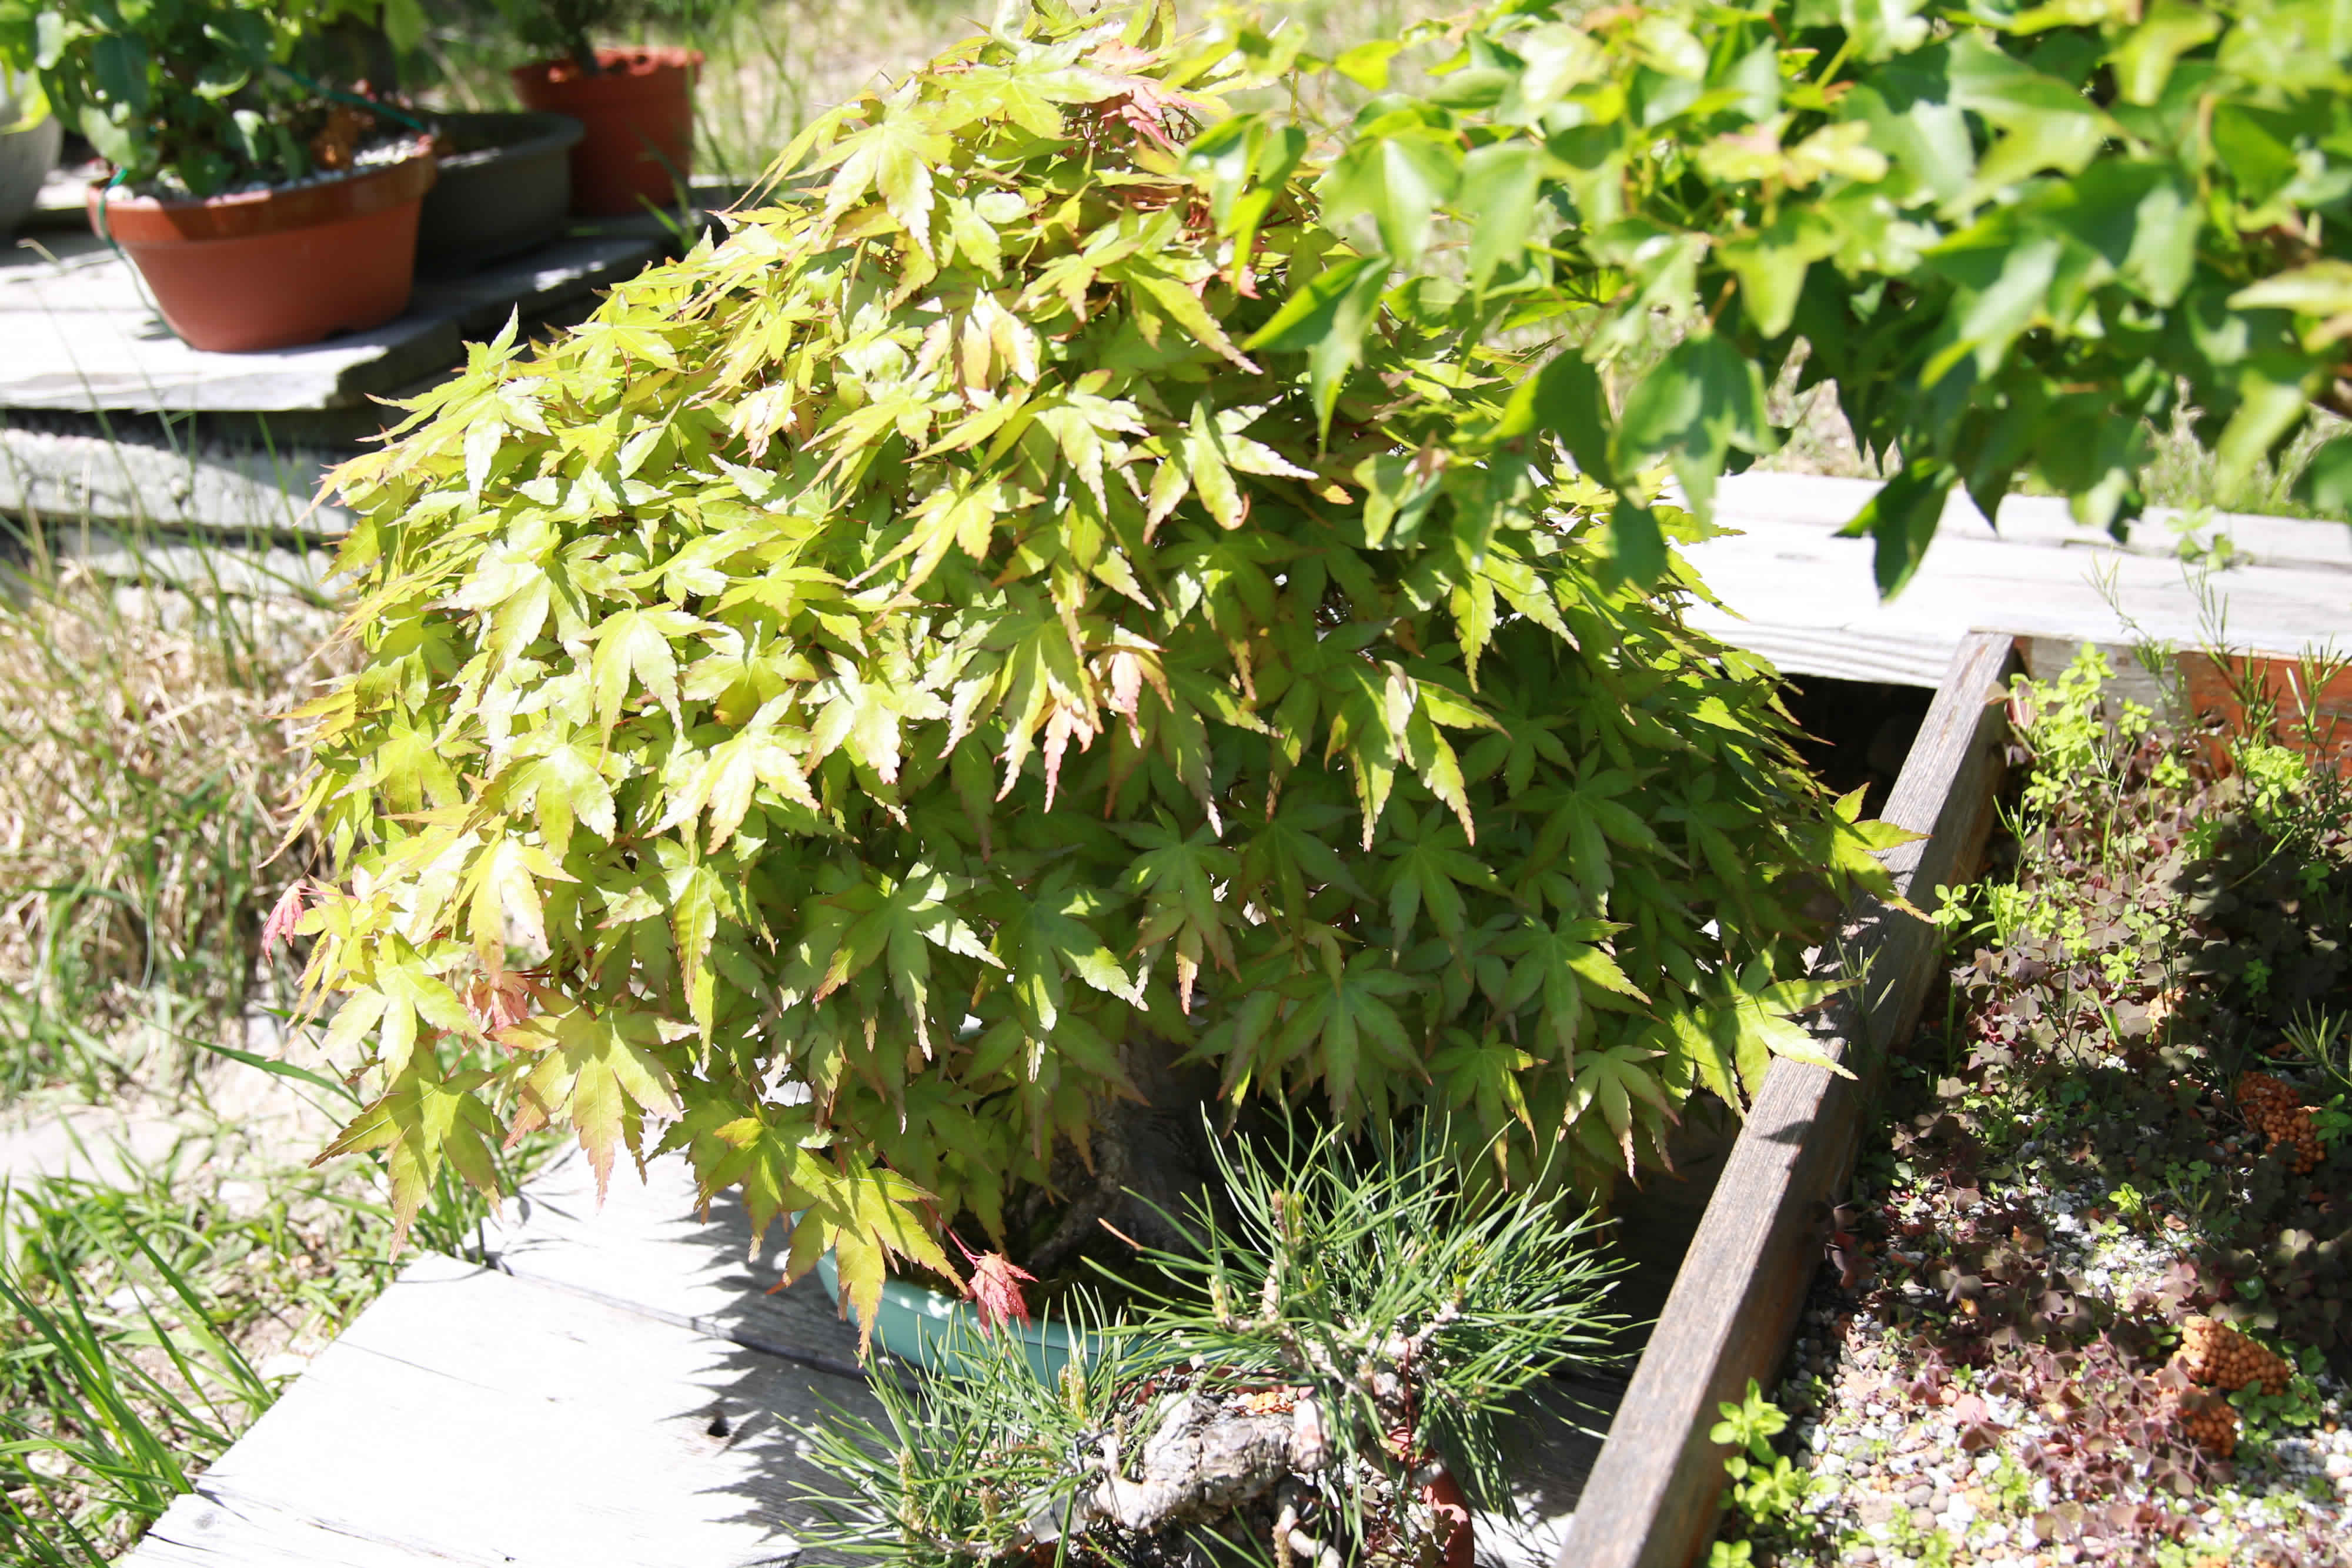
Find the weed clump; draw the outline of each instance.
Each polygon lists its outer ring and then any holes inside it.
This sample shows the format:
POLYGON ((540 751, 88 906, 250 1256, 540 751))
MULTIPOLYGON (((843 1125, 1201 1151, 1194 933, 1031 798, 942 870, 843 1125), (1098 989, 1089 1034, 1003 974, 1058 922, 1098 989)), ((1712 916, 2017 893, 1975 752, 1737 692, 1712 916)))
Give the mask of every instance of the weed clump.
POLYGON ((1749 1511, 1735 1528, 1749 1562, 1815 1560, 1866 1548, 1925 1561, 2070 1548, 2093 1559, 2164 1563, 2203 1558, 2336 1565, 2352 1533, 2352 1061, 2344 1049, 2352 993, 2342 934, 2352 927, 2352 850, 2344 779, 2306 758, 2331 754, 2322 715, 2245 709, 2234 727, 2117 700, 2108 663, 2088 649, 2061 678, 2021 686, 2011 706, 2026 774, 2011 802, 1995 872, 1980 887, 1944 890, 1956 947, 1948 994, 1894 1066, 1889 1132, 1864 1159, 1843 1277, 1823 1279, 1783 1402, 1809 1431, 1798 1508, 1749 1511))
POLYGON ((45 1085, 71 1083, 86 1100, 100 1101, 137 1079, 169 1078, 186 1063, 186 1041, 224 1038, 253 993, 264 911, 307 862, 305 844, 265 869, 289 820, 288 790, 306 755, 285 717, 289 694, 320 674, 314 653, 332 626, 326 612, 298 603, 116 586, 68 565, 21 581, 21 596, 0 599, 0 1100, 45 1085))

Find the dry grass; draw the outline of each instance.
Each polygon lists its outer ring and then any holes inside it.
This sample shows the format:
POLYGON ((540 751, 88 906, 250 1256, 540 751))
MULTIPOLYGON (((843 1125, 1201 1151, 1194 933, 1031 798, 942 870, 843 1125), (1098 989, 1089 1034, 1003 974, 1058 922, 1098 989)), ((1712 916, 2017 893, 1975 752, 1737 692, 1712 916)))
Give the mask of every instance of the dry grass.
POLYGON ((284 713, 314 675, 311 650, 329 628, 325 612, 304 605, 222 596, 209 602, 162 589, 114 589, 71 567, 15 580, 16 594, 0 602, 0 1096, 46 1082, 72 1082, 93 1100, 158 1066, 158 1051, 238 1018, 255 981, 258 924, 280 884, 301 869, 300 854, 262 869, 282 830, 300 757, 284 713))
MULTIPOLYGON (((305 1169, 309 1155, 358 1107, 353 1092, 321 1073, 310 1031, 275 1030, 265 1014, 291 987, 257 951, 260 922, 286 882, 313 868, 308 843, 263 866, 283 832, 305 758, 287 713, 320 676, 331 612, 297 601, 125 587, 69 566, 0 578, 0 1103, 36 1092, 0 1124, 0 1563, 14 1568, 95 1568, 114 1558, 271 1402, 287 1376, 389 1282, 391 1218, 373 1155, 305 1169), (60 1122, 101 1129, 77 1177, 10 1178, 9 1160, 37 1158, 37 1133, 60 1122), (161 1154, 106 1147, 107 1129, 139 1126, 166 1136, 161 1154), (276 1060, 268 1072, 200 1048, 211 1044, 276 1060)), ((445 1174, 417 1220, 414 1245, 459 1255, 471 1252, 484 1202, 445 1174)), ((499 1157, 511 1184, 549 1145, 542 1135, 499 1157)))

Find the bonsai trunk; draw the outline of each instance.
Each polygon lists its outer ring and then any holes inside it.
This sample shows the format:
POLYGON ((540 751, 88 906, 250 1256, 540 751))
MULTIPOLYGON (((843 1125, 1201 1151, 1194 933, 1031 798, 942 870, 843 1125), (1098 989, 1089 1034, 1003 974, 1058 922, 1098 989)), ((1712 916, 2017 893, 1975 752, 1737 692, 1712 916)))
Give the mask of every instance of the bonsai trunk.
POLYGON ((596 50, 584 31, 571 34, 569 43, 569 53, 573 62, 583 76, 592 78, 602 74, 596 50))
POLYGON ((1181 1251, 1192 1244, 1183 1226, 1210 1189, 1216 1168, 1204 1119, 1215 1094, 1216 1077, 1200 1064, 1179 1066, 1180 1048, 1155 1036, 1143 1036, 1121 1045, 1121 1062, 1141 1100, 1112 1099, 1093 1132, 1089 1164, 1070 1153, 1056 1159, 1056 1185, 1067 1197, 1067 1206, 1048 1236, 1033 1249, 1024 1266, 1043 1279, 1087 1251, 1114 1249, 1121 1260, 1131 1255, 1134 1245, 1181 1251))

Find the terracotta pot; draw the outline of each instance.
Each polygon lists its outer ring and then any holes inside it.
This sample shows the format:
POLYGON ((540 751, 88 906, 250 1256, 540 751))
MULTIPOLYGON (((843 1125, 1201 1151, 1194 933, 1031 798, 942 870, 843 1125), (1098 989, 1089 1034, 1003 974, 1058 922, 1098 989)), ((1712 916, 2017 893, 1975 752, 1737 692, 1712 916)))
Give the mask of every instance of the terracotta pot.
POLYGON ((698 51, 672 47, 598 50, 600 75, 583 77, 570 59, 545 61, 514 69, 510 74, 523 104, 531 110, 568 115, 583 123, 586 134, 571 151, 572 210, 578 214, 607 216, 638 213, 646 202, 664 210, 677 205, 691 171, 693 135, 693 82, 704 57, 698 51))
POLYGON ((420 203, 436 176, 430 151, 391 164, 318 183, 188 201, 164 201, 92 184, 87 201, 93 230, 117 244, 138 268, 170 328, 192 347, 211 351, 250 351, 310 343, 340 330, 366 330, 400 315, 411 295, 420 203))
MULTIPOLYGON (((2352 671, 2338 672, 2319 692, 2307 690, 2300 661, 2290 657, 2227 654, 2227 667, 2208 652, 2188 652, 2179 655, 2188 706, 2194 715, 2224 719, 2227 733, 2238 733, 2251 727, 2240 691, 2265 692, 2274 713, 2271 740, 2304 754, 2310 762, 2352 779, 2352 671)), ((2208 758, 2217 766, 2226 763, 2227 750, 2220 735, 2208 733, 2203 743, 2208 758)))
POLYGON ((1475 1522, 1466 1498, 1449 1470, 1440 1466, 1420 1490, 1423 1500, 1432 1507, 1445 1531, 1444 1551, 1445 1568, 1475 1568, 1475 1522))

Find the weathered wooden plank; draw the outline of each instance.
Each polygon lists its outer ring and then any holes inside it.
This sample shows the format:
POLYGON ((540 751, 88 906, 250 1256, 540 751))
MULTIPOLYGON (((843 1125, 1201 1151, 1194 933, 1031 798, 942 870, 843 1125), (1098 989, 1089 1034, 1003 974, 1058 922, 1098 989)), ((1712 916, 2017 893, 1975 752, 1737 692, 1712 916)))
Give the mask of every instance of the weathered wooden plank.
MULTIPOLYGON (((197 1491, 176 1500, 122 1562, 122 1568, 417 1568, 424 1560, 409 1547, 352 1535, 273 1508, 213 1497, 200 1479, 197 1491)), ((503 1568, 491 1558, 469 1556, 442 1560, 461 1568, 503 1568)))
MULTIPOLYGON (((51 562, 74 562, 101 580, 177 589, 206 601, 222 592, 249 598, 310 598, 324 595, 333 567, 333 547, 322 542, 306 548, 275 544, 249 545, 218 536, 162 531, 137 535, 101 528, 75 527, 41 530, 38 551, 51 562)), ((19 535, 12 528, 0 534, 14 556, 19 535)), ((0 564, 0 574, 11 574, 14 569, 0 564)))
POLYGON ((814 1418, 823 1399, 870 1409, 863 1380, 828 1375, 560 1288, 429 1255, 410 1267, 203 1479, 203 1505, 184 1504, 126 1568, 245 1568, 247 1563, 307 1561, 370 1568, 393 1563, 444 1562, 520 1568, 746 1568, 791 1559, 799 1486, 814 1480, 784 1422, 814 1418))
MULTIPOLYGON (((2121 552, 2050 550, 1973 538, 1938 538, 1912 583, 1895 600, 1881 601, 1870 570, 1870 542, 1776 526, 1692 548, 1691 559, 1732 613, 1702 611, 1692 620, 1729 641, 1740 640, 1740 622, 1902 639, 1937 633, 1957 643, 1970 630, 1987 626, 2021 633, 2128 643, 2136 622, 2149 636, 2193 646, 2205 636, 2210 618, 2189 575, 2179 562, 2121 552)), ((2345 573, 2313 568, 2245 567, 2214 574, 2210 580, 2234 643, 2266 652, 2293 652, 2308 643, 2344 636, 2352 581, 2345 573)))
MULTIPOLYGON (((1914 581, 1893 601, 1881 601, 1871 569, 1873 541, 1832 535, 1875 487, 1871 482, 1752 474, 1726 480, 1717 503, 1719 522, 1744 532, 1694 546, 1686 553, 1726 607, 1694 606, 1691 622, 1730 643, 1761 653, 1790 673, 1934 685, 1968 633, 1985 628, 2043 638, 2126 643, 2139 632, 2183 645, 2196 645, 2208 631, 2210 609, 2188 567, 2154 545, 2169 537, 2144 524, 2128 549, 2074 526, 2056 502, 2012 497, 1997 534, 1958 497, 1914 581)), ((2212 573, 2206 582, 2237 646, 2280 653, 2352 634, 2352 528, 2292 518, 2232 518, 2255 563, 2212 573)))
POLYGON ((352 517, 337 504, 312 505, 325 471, 352 452, 281 451, 210 443, 172 444, 129 435, 0 427, 0 515, 54 529, 88 525, 116 530, 158 528, 253 537, 336 538, 348 530, 352 517))
MULTIPOLYGON (((1808 1282, 1818 1263, 1830 1197, 1851 1172, 1867 1083, 1782 1060, 1769 1070, 1593 1469, 1559 1561, 1562 1568, 1685 1568, 1703 1549, 1722 1489, 1721 1449, 1706 1438, 1717 1402, 1737 1397, 1750 1376, 1767 1380, 1785 1350, 1808 1282)), ((1989 831, 2000 760, 2001 710, 1990 702, 2015 657, 2008 638, 1974 636, 1957 653, 1887 805, 1885 818, 1929 836, 1888 855, 1898 888, 1931 908, 1933 888, 1968 874, 1989 831)), ((1935 933, 1918 919, 1867 900, 1823 970, 1856 977, 1856 989, 1832 1005, 1817 1033, 1830 1052, 1866 1073, 1916 1019, 1936 956, 1935 933)))
MULTIPOLYGON (((2011 494, 2000 505, 1997 528, 1962 490, 1949 496, 1938 524, 1938 538, 1962 538, 2050 549, 2126 552, 2169 559, 2178 550, 2183 525, 2193 521, 2199 537, 2227 541, 2236 558, 2270 566, 2320 566, 2352 571, 2352 528, 2327 521, 2212 511, 2193 517, 2177 508, 2153 507, 2129 529, 2125 541, 2074 521, 2063 498, 2011 494)), ((1878 480, 1753 471, 1724 478, 1717 492, 1717 507, 1748 522, 1780 524, 1831 533, 1850 522, 1880 487, 1878 480)))
POLYGON ((210 353, 190 348, 166 330, 147 306, 132 268, 88 233, 59 235, 40 252, 27 247, 0 250, 0 408, 135 412, 270 412, 331 409, 362 405, 370 394, 388 394, 459 361, 465 340, 488 336, 518 307, 527 316, 544 314, 636 273, 672 244, 667 231, 649 218, 619 220, 457 279, 419 281, 408 311, 383 328, 291 349, 247 354, 210 353))
POLYGON ((615 1173, 601 1205, 587 1161, 572 1152, 541 1173, 485 1232, 485 1251, 496 1265, 515 1276, 565 1289, 798 1363, 842 1375, 857 1375, 856 1336, 812 1275, 782 1293, 768 1293, 780 1279, 786 1236, 782 1226, 772 1228, 753 1253, 747 1216, 734 1190, 713 1198, 707 1224, 697 1213, 692 1176, 681 1155, 649 1161, 643 1182, 626 1168, 615 1173))

